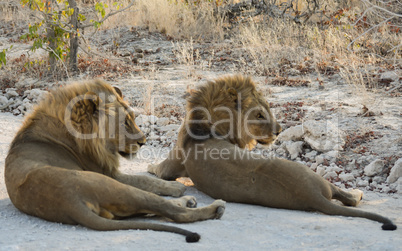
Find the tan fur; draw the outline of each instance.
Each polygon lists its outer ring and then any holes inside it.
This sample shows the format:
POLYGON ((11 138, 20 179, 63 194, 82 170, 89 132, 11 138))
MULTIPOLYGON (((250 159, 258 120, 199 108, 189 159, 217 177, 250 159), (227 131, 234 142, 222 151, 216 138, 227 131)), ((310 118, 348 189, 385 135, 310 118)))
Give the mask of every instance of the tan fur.
POLYGON ((384 223, 383 230, 393 230, 397 228, 390 220, 380 215, 337 205, 329 200, 336 199, 349 206, 357 206, 364 194, 358 190, 346 192, 338 188, 312 171, 306 166, 299 163, 273 157, 269 158, 251 152, 243 148, 252 148, 256 141, 267 145, 272 143, 281 129, 273 117, 266 102, 256 89, 250 78, 239 76, 222 78, 204 85, 189 98, 187 104, 187 115, 179 133, 177 145, 170 153, 167 159, 158 165, 150 165, 147 170, 161 178, 171 180, 183 176, 191 178, 197 188, 214 198, 218 198, 233 202, 256 204, 271 207, 300 210, 313 210, 332 215, 338 215, 360 217, 366 218, 384 223), (250 109, 267 109, 270 117, 258 125, 251 127, 252 136, 240 133, 245 131, 245 123, 238 122, 255 120, 255 114, 246 115, 250 109), (219 132, 217 136, 213 129, 216 121, 228 119, 226 114, 215 109, 219 107, 225 107, 230 109, 235 116, 236 130, 225 138, 218 135, 225 135, 231 130, 229 123, 222 123, 214 128, 219 132), (211 114, 207 116, 205 110, 211 114))
POLYGON ((126 175, 118 171, 120 155, 127 157, 134 155, 145 142, 145 137, 134 122, 134 114, 126 101, 122 99, 121 91, 100 80, 79 84, 75 84, 50 92, 27 118, 12 142, 5 164, 5 182, 10 199, 19 210, 46 220, 70 224, 80 224, 96 230, 147 229, 179 233, 187 236, 187 241, 191 242, 198 241, 199 235, 176 227, 133 221, 123 221, 119 219, 139 214, 148 213, 164 216, 178 222, 191 222, 222 217, 224 210, 224 202, 219 200, 208 206, 201 208, 192 208, 196 206, 195 197, 185 196, 177 199, 167 200, 157 195, 181 196, 186 188, 178 182, 165 181, 146 176, 126 175), (86 138, 85 135, 94 135, 86 138))

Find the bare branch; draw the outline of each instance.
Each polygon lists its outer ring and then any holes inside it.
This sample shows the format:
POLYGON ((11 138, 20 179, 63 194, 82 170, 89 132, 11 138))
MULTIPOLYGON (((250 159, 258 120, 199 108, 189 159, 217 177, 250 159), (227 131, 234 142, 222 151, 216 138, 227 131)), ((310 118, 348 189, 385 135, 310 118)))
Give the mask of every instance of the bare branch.
MULTIPOLYGON (((115 11, 109 12, 105 17, 98 21, 100 23, 104 22, 104 21, 110 17, 126 10, 130 8, 134 5, 135 0, 132 0, 129 5, 122 9, 115 11)), ((93 24, 88 24, 86 25, 79 25, 79 27, 77 28, 83 29, 81 28, 85 28, 93 26, 93 24)))

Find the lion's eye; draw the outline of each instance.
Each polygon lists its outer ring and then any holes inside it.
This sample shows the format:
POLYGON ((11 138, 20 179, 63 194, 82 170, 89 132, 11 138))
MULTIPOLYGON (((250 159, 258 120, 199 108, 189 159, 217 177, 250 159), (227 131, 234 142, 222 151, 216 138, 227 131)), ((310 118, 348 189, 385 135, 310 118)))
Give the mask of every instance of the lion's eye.
POLYGON ((257 116, 257 119, 265 119, 265 118, 260 112, 257 116))
POLYGON ((128 120, 125 120, 125 121, 124 125, 128 127, 131 125, 129 123, 128 120))

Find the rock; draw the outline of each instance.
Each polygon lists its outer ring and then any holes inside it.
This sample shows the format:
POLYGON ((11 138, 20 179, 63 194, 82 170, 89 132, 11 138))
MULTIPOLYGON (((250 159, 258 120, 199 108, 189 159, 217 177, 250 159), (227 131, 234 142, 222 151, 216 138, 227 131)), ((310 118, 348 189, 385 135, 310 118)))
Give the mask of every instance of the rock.
POLYGON ((0 95, 0 106, 4 106, 8 104, 8 98, 2 95, 0 95))
POLYGON ((26 78, 28 79, 24 79, 16 83, 15 82, 15 87, 18 89, 29 88, 29 89, 33 87, 33 86, 39 81, 31 78, 26 78))
POLYGON ((166 134, 167 137, 171 137, 175 136, 175 131, 168 131, 166 134))
POLYGON ((384 161, 377 159, 372 162, 364 168, 364 174, 368 176, 374 176, 381 173, 383 171, 384 165, 384 161))
POLYGON ((393 183, 397 181, 398 179, 402 177, 402 158, 401 158, 397 160, 394 165, 391 169, 390 173, 387 179, 388 184, 389 183, 393 183))
POLYGON ((303 141, 291 142, 293 141, 287 141, 285 145, 287 151, 289 152, 291 159, 296 159, 298 156, 302 151, 302 147, 304 143, 303 141))
POLYGON ((142 126, 144 127, 148 124, 146 123, 149 123, 149 119, 148 116, 141 114, 139 115, 135 118, 135 122, 138 126, 142 126))
POLYGON ((320 176, 324 176, 326 172, 326 170, 324 166, 320 165, 316 168, 316 173, 320 175, 320 176))
POLYGON ((165 126, 169 124, 169 119, 164 117, 160 118, 159 118, 156 123, 158 126, 165 126))
POLYGON ((310 167, 311 170, 316 171, 318 164, 316 163, 312 163, 310 167))
POLYGON ((280 133, 278 139, 280 142, 289 141, 297 141, 301 140, 304 133, 303 129, 304 128, 300 125, 292 127, 291 127, 280 133))
POLYGON ((362 179, 358 180, 356 186, 363 187, 365 187, 369 185, 369 182, 366 180, 360 180, 362 179))
POLYGON ((387 71, 389 72, 385 72, 380 75, 380 79, 383 80, 388 80, 395 81, 399 79, 399 76, 397 72, 395 71, 387 71))
POLYGON ((157 128, 157 130, 162 132, 173 131, 177 130, 181 127, 179 126, 181 125, 172 124, 168 125, 157 128))
POLYGON ((21 114, 21 111, 17 109, 14 109, 13 111, 13 115, 17 115, 21 114))
POLYGON ((31 89, 33 90, 28 90, 24 92, 24 96, 25 96, 30 100, 34 101, 35 102, 39 101, 47 92, 39 89, 31 89))
POLYGON ((354 180, 354 175, 350 173, 345 173, 341 172, 343 173, 339 174, 339 179, 340 177, 341 181, 346 182, 354 180))
POLYGON ((159 136, 152 132, 151 132, 148 137, 148 140, 156 140, 160 138, 159 136))
POLYGON ((305 154, 304 156, 307 158, 312 159, 317 155, 317 151, 314 150, 310 152, 305 154))
POLYGON ((149 115, 148 118, 149 118, 149 122, 152 124, 156 124, 156 123, 158 119, 159 118, 153 115, 149 115))
POLYGON ((8 99, 12 98, 13 97, 18 97, 19 95, 15 90, 15 88, 7 88, 6 91, 6 95, 8 99))
POLYGON ((331 151, 330 151, 326 153, 325 154, 326 157, 333 159, 338 157, 339 151, 335 150, 331 151))
POLYGON ((316 162, 318 165, 323 163, 324 161, 324 156, 320 155, 318 157, 317 155, 315 159, 316 161, 316 162))
POLYGON ((334 150, 343 150, 343 145, 345 144, 344 137, 344 132, 341 130, 336 125, 329 121, 318 121, 310 120, 303 123, 304 135, 304 140, 315 150, 322 152, 326 152, 334 150))
POLYGON ((386 179, 383 177, 379 176, 375 176, 373 179, 373 182, 376 182, 377 184, 381 184, 385 182, 386 179))
POLYGON ((331 171, 335 172, 339 172, 338 173, 342 171, 343 171, 343 169, 338 167, 336 164, 332 164, 326 169, 328 173, 329 172, 333 172, 331 171))
POLYGON ((331 172, 327 172, 323 177, 323 178, 328 180, 329 179, 334 179, 338 177, 337 173, 333 171, 329 171, 331 172))

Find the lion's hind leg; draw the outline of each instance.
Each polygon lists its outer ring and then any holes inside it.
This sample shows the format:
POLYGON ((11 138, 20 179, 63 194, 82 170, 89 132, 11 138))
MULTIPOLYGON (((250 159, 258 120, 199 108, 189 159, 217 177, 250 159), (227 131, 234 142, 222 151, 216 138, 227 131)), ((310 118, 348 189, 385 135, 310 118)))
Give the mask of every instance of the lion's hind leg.
POLYGON ((355 189, 354 189, 350 191, 345 191, 337 187, 333 186, 332 189, 332 198, 341 201, 344 205, 349 206, 357 206, 360 202, 363 196, 363 192, 361 190, 355 189))

